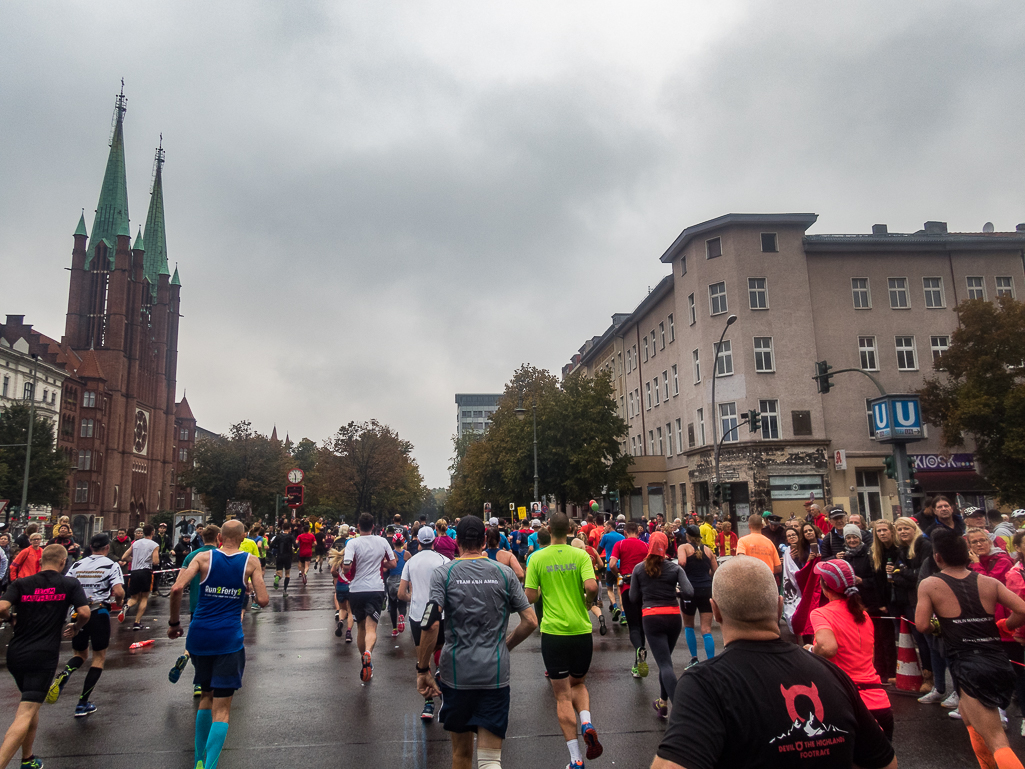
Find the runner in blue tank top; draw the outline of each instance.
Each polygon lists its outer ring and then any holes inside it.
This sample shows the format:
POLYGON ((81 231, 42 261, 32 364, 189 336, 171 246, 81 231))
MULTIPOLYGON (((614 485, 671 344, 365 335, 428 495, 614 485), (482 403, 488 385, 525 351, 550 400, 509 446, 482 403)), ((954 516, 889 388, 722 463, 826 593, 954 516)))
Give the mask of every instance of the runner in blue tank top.
POLYGON ((184 588, 195 578, 199 578, 199 599, 189 627, 186 645, 196 672, 194 682, 202 692, 196 719, 195 751, 196 769, 216 769, 227 732, 233 693, 241 687, 245 663, 244 641, 241 620, 242 607, 248 584, 252 583, 258 605, 267 607, 269 600, 259 559, 239 549, 246 530, 239 521, 230 520, 221 529, 218 549, 198 553, 187 568, 181 570, 171 593, 168 637, 174 639, 181 636, 180 610, 184 588))

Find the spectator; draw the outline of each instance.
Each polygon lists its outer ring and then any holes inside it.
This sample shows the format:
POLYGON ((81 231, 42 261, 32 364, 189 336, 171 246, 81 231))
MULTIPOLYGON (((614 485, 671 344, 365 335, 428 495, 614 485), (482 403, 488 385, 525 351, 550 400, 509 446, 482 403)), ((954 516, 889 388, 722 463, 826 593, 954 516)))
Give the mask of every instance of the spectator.
POLYGON ((28 536, 29 546, 19 552, 10 568, 11 582, 21 578, 34 575, 40 571, 40 564, 42 556, 42 534, 37 531, 28 536))
POLYGON ((820 547, 820 551, 824 560, 828 560, 834 558, 845 550, 846 546, 843 533, 843 529, 847 522, 846 512, 841 507, 832 507, 829 512, 829 520, 832 527, 828 533, 823 536, 820 547))
POLYGON ((131 544, 131 542, 124 528, 120 528, 111 542, 108 557, 115 562, 121 561, 125 552, 127 551, 131 544))

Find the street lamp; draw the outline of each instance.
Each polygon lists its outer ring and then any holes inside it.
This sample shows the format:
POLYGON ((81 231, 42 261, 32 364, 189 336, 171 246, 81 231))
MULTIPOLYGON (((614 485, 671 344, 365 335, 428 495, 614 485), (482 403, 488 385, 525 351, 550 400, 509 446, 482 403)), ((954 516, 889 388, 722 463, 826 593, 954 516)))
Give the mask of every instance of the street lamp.
MULTIPOLYGON (((719 340, 714 350, 712 387, 711 396, 712 406, 711 404, 713 427, 714 459, 714 469, 713 490, 718 488, 719 482, 720 448, 718 436, 719 417, 716 408, 716 381, 718 377, 718 361, 721 354, 721 346, 726 332, 731 325, 737 321, 737 315, 730 315, 727 319, 719 340)), ((717 507, 721 501, 716 499, 717 507)))
MULTIPOLYGON (((534 503, 539 502, 539 478, 538 474, 537 441, 536 400, 532 404, 533 432, 533 448, 534 470, 534 503)), ((517 418, 522 421, 526 415, 526 410, 523 406, 523 397, 521 392, 518 405, 514 412, 517 418)))

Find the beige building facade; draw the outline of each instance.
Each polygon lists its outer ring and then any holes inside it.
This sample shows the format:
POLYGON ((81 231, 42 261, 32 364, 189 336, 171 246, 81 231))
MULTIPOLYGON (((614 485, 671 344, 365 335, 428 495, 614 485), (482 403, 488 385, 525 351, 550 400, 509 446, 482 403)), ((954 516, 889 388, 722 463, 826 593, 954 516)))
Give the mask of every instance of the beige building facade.
MULTIPOLYGON (((672 270, 629 315, 616 315, 608 331, 585 344, 564 371, 565 376, 609 372, 615 383, 617 403, 629 429, 623 448, 634 456, 635 493, 620 505, 633 516, 702 514, 709 512, 716 436, 721 438, 719 481, 728 485, 730 513, 740 516, 767 509, 787 517, 801 512, 808 496, 877 518, 901 513, 896 484, 885 476, 883 461, 891 449, 873 439, 867 402, 880 394, 872 379, 855 372, 836 374, 830 393, 818 394, 814 363, 825 359, 835 370, 849 368, 869 373, 889 393, 910 393, 921 387, 957 325, 956 304, 967 298, 993 299, 1025 290, 1025 225, 1013 232, 949 233, 943 222, 929 222, 916 234, 889 233, 884 225, 875 225, 871 234, 808 235, 817 214, 730 214, 686 228, 660 258, 672 270), (761 428, 752 432, 744 421, 749 410, 760 412, 761 428), (715 343, 726 330, 718 357, 715 343)), ((929 493, 960 494, 965 503, 985 504, 988 490, 968 447, 953 456, 942 446, 938 429, 926 426, 926 439, 907 447, 916 462, 915 504, 929 493)))

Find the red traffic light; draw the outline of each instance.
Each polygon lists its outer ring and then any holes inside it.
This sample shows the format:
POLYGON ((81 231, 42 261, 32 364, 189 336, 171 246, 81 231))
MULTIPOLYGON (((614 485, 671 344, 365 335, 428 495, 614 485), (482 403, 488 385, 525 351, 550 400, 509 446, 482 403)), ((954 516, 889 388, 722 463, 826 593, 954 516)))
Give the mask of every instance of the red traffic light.
POLYGON ((304 485, 287 485, 285 489, 285 494, 288 507, 295 508, 302 506, 304 501, 304 485))

